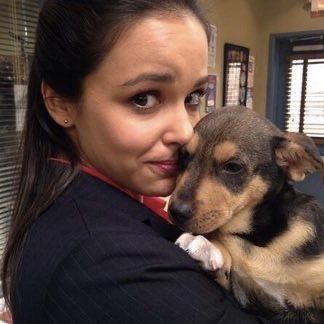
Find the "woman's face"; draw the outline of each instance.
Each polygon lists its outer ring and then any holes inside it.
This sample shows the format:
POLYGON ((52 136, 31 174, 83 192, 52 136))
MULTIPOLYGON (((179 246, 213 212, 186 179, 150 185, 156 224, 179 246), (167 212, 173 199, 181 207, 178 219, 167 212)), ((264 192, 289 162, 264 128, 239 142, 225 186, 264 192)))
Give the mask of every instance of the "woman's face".
POLYGON ((94 167, 119 184, 141 194, 157 196, 165 196, 170 194, 174 188, 177 169, 178 149, 190 139, 193 133, 193 127, 199 119, 199 102, 207 86, 207 69, 208 51, 207 38, 203 28, 196 18, 189 15, 181 17, 152 17, 141 20, 123 34, 96 71, 86 78, 81 106, 74 118, 75 127, 72 136, 78 147, 85 163, 94 167))

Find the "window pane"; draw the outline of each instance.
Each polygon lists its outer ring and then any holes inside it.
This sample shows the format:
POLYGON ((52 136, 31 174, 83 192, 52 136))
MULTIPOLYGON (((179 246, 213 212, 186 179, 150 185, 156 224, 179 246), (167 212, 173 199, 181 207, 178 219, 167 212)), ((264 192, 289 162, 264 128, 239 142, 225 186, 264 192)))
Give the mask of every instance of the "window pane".
POLYGON ((324 59, 318 59, 316 60, 309 60, 307 75, 306 96, 305 103, 305 107, 304 126, 303 131, 308 135, 314 137, 320 137, 324 138, 324 59), (313 61, 313 64, 309 63, 313 61))
POLYGON ((303 60, 293 60, 288 76, 287 102, 286 123, 286 127, 285 127, 287 131, 295 132, 299 132, 300 112, 302 93, 302 89, 303 67, 303 60))
POLYGON ((309 136, 316 138, 324 138, 324 58, 312 58, 310 53, 309 58, 305 58, 305 60, 292 60, 287 77, 287 84, 285 130, 288 131, 299 132, 300 128, 300 122, 302 122, 302 131, 309 136), (305 80, 303 80, 303 72, 305 76, 305 80))
POLYGON ((240 95, 239 91, 240 87, 241 64, 241 63, 229 63, 228 70, 228 77, 226 81, 227 83, 227 94, 225 106, 230 106, 239 105, 240 101, 239 102, 240 95))

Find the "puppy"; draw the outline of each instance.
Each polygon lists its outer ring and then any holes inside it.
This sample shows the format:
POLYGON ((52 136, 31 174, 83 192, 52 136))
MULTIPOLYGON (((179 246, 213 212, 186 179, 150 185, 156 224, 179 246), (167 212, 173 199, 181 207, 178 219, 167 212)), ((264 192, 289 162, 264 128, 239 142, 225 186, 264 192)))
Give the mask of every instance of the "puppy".
POLYGON ((194 236, 190 234, 184 234, 175 242, 203 265, 205 269, 214 271, 215 279, 225 288, 231 290, 241 305, 253 312, 261 314, 275 321, 291 321, 295 323, 324 323, 324 212, 317 201, 310 196, 295 191, 289 181, 301 181, 309 173, 320 169, 323 175, 324 164, 312 140, 303 134, 282 132, 267 120, 260 118, 255 112, 243 107, 227 107, 219 109, 203 118, 196 127, 194 137, 180 152, 180 174, 177 180, 176 189, 170 200, 169 211, 172 221, 186 232, 205 235, 194 236))

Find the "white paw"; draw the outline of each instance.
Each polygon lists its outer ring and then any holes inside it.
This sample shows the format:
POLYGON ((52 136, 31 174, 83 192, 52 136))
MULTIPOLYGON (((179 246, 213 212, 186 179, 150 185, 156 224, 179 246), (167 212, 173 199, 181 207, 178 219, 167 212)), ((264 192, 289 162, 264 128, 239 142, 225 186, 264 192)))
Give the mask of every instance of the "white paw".
POLYGON ((176 240, 175 244, 179 246, 181 249, 186 250, 187 250, 188 246, 195 238, 195 236, 189 233, 184 233, 176 240))
POLYGON ((224 259, 222 254, 220 250, 216 247, 204 237, 200 235, 194 236, 188 233, 184 233, 186 234, 181 235, 176 242, 182 249, 186 250, 191 257, 195 260, 201 263, 202 267, 206 270, 211 271, 215 271, 223 267, 224 263, 224 259))

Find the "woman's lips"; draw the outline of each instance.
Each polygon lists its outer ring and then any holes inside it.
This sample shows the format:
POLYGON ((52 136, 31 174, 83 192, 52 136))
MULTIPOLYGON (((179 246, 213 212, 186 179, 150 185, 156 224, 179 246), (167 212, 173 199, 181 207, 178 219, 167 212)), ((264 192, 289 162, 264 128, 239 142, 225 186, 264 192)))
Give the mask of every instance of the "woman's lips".
POLYGON ((163 175, 171 176, 175 176, 178 172, 178 161, 176 160, 168 160, 164 161, 156 161, 152 162, 151 160, 150 164, 153 166, 153 170, 157 173, 163 175))

